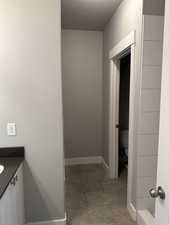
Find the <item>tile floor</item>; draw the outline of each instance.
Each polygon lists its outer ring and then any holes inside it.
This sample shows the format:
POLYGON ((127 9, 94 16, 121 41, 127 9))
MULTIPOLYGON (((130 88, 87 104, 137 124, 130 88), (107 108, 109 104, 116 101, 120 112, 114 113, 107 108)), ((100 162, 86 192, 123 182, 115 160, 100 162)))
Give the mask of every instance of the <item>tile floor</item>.
POLYGON ((126 208, 127 179, 127 174, 124 170, 119 179, 115 180, 111 180, 107 177, 102 165, 96 164, 98 165, 84 165, 72 166, 66 167, 66 208, 68 220, 66 225, 136 225, 130 217, 126 208))

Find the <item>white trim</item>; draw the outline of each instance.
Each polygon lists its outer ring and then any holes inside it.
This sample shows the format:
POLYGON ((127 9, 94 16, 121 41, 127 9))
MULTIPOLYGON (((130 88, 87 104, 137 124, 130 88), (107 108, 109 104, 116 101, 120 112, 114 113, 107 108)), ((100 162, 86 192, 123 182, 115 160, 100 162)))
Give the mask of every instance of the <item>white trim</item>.
POLYGON ((28 225, 66 225, 66 217, 62 219, 59 219, 47 221, 37 222, 25 224, 28 225))
POLYGON ((101 164, 102 162, 102 156, 96 156, 94 157, 85 157, 73 158, 69 158, 65 159, 65 165, 74 165, 89 164, 101 164))
POLYGON ((152 216, 148 210, 138 210, 137 215, 137 224, 140 225, 155 225, 155 220, 153 216, 152 216))
POLYGON ((133 220, 136 221, 137 217, 137 213, 135 208, 131 202, 130 204, 128 204, 127 208, 130 215, 133 220))
POLYGON ((129 134, 128 153, 128 177, 127 196, 127 205, 131 204, 132 192, 133 175, 134 171, 133 172, 134 156, 134 152, 135 134, 135 117, 137 104, 136 101, 136 85, 135 66, 135 45, 132 45, 131 48, 131 60, 130 79, 130 94, 129 117, 129 134))
POLYGON ((114 179, 118 177, 118 153, 117 146, 118 132, 115 127, 118 122, 118 104, 119 86, 119 60, 122 56, 128 52, 132 53, 131 54, 130 80, 130 95, 129 118, 129 146, 128 173, 128 177, 127 200, 127 209, 131 209, 132 184, 133 170, 133 162, 134 164, 133 155, 134 138, 135 116, 135 106, 136 108, 135 99, 136 88, 135 63, 135 31, 133 31, 128 35, 121 41, 111 50, 109 54, 110 64, 110 80, 109 111, 109 172, 110 178, 114 179))
POLYGON ((124 51, 125 50, 135 43, 135 31, 133 31, 130 33, 122 40, 112 49, 110 50, 109 55, 109 59, 111 59, 118 56, 118 55, 123 53, 124 51))
POLYGON ((106 162, 102 156, 102 161, 103 167, 108 175, 109 175, 109 167, 107 163, 106 162))
POLYGON ((87 157, 73 158, 69 158, 65 159, 65 165, 76 165, 91 164, 102 164, 104 169, 105 169, 106 173, 110 174, 109 173, 109 168, 108 164, 107 164, 102 156, 98 156, 94 157, 87 157))

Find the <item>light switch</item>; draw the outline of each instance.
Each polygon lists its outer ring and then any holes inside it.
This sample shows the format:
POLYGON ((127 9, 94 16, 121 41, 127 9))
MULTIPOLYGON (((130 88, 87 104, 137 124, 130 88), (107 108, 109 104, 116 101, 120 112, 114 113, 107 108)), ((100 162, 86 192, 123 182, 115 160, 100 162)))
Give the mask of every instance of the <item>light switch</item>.
POLYGON ((16 124, 14 123, 8 123, 7 126, 7 132, 8 136, 16 136, 16 124))

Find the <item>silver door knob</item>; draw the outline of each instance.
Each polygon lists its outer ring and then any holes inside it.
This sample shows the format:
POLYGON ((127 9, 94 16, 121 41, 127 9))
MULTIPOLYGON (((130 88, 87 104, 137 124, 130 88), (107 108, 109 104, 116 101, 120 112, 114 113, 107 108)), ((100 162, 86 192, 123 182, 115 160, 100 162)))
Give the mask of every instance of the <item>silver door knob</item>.
POLYGON ((160 199, 164 200, 165 198, 165 193, 162 187, 160 186, 156 189, 154 189, 154 188, 149 191, 151 197, 154 198, 160 197, 160 199))

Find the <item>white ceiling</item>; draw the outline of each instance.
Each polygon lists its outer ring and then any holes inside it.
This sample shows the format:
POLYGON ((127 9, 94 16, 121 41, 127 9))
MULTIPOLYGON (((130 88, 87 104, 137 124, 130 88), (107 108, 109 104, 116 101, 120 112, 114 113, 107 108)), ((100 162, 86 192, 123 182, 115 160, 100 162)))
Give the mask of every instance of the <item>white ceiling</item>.
POLYGON ((105 25, 109 20, 113 14, 113 13, 122 1, 123 0, 61 0, 62 4, 62 28, 67 29, 75 29, 96 30, 103 30, 103 29, 105 25))

